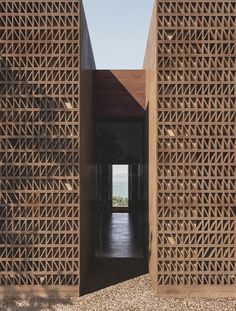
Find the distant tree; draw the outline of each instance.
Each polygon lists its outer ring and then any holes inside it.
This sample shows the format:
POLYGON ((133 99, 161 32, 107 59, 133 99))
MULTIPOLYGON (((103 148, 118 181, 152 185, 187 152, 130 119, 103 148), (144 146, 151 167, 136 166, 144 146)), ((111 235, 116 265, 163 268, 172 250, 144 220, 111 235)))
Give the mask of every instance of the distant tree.
POLYGON ((117 196, 118 197, 113 197, 113 207, 128 207, 128 198, 121 197, 117 196))

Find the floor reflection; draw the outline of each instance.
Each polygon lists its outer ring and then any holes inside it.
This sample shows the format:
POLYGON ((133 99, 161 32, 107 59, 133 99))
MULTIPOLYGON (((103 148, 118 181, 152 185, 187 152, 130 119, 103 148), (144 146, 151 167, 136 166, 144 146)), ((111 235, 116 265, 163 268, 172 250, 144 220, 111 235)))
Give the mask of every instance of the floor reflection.
POLYGON ((132 217, 129 213, 112 213, 108 215, 106 220, 102 222, 102 228, 100 229, 96 252, 96 257, 101 257, 124 258, 143 258, 142 246, 139 239, 139 235, 135 228, 135 223, 132 217))
POLYGON ((141 235, 138 231, 139 225, 129 213, 108 213, 97 219, 99 225, 96 255, 89 270, 85 286, 83 290, 83 294, 87 294, 101 289, 136 277, 148 273, 147 261, 143 257, 143 253, 141 239, 141 235))

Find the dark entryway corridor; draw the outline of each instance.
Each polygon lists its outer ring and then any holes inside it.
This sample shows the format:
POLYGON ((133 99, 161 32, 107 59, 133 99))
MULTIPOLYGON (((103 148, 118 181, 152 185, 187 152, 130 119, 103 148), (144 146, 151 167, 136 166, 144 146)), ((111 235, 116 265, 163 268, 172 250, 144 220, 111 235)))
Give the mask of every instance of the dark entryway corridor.
POLYGON ((131 72, 125 72, 95 71, 93 85, 93 109, 94 115, 93 126, 94 142, 93 146, 94 158, 94 175, 95 179, 94 198, 94 223, 93 227, 94 247, 94 256, 87 275, 86 281, 83 288, 83 295, 148 273, 148 225, 146 167, 147 156, 146 152, 147 144, 146 138, 145 101, 145 75, 143 71, 131 72))
POLYGON ((96 256, 99 257, 124 258, 143 258, 143 253, 141 240, 135 221, 129 213, 110 213, 107 217, 106 221, 103 224, 103 231, 100 235, 97 243, 96 256))

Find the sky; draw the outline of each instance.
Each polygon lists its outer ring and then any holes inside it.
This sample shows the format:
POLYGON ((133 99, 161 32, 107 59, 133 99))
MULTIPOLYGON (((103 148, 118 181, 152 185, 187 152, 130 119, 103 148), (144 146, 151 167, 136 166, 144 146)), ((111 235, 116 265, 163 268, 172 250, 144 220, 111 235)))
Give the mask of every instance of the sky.
MULTIPOLYGON (((124 175, 120 177, 122 177, 122 179, 125 174, 127 177, 128 173, 128 165, 114 165, 113 164, 112 169, 113 176, 118 175, 119 178, 119 175, 124 175)), ((116 180, 118 180, 117 178, 116 180)))
POLYGON ((84 7, 90 34, 97 69, 142 69, 151 18, 154 0, 83 0, 84 7))

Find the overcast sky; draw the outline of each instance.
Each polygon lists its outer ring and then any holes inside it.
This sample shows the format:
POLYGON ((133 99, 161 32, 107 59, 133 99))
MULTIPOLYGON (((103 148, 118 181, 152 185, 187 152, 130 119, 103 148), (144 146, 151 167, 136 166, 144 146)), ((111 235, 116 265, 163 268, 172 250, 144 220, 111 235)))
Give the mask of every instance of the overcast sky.
POLYGON ((112 168, 113 176, 117 176, 116 180, 119 180, 119 176, 120 177, 123 179, 121 180, 125 180, 127 176, 128 176, 128 165, 113 165, 112 168), (121 174, 122 176, 120 176, 121 174), (125 176, 125 179, 124 178, 125 176))
POLYGON ((86 15, 92 43, 97 69, 140 69, 142 68, 151 18, 153 5, 154 0, 83 0, 86 15))

